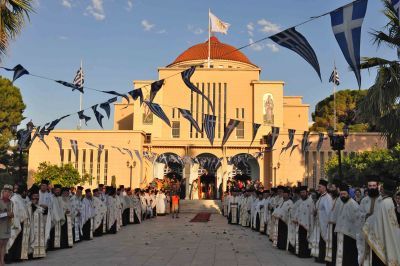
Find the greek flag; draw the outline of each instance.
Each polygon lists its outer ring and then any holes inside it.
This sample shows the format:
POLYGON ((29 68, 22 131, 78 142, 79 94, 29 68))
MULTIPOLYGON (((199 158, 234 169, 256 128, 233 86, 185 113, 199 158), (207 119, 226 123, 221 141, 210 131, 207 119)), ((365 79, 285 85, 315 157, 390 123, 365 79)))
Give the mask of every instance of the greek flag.
POLYGON ((187 87, 194 92, 201 95, 209 104, 213 113, 214 113, 214 108, 210 99, 195 86, 190 80, 191 77, 195 71, 196 67, 194 66, 192 66, 192 67, 182 72, 181 75, 182 78, 187 87))
POLYGON ((280 131, 279 127, 273 127, 272 125, 271 129, 272 128, 271 132, 268 135, 268 148, 266 148, 270 151, 272 151, 274 145, 279 136, 279 131, 280 131))
POLYGON ((119 96, 126 99, 128 104, 129 103, 130 103, 129 97, 127 95, 119 93, 115 91, 100 91, 107 94, 109 94, 119 96))
POLYGON ((83 88, 84 87, 79 87, 72 83, 66 82, 61 80, 57 80, 54 82, 56 82, 63 85, 64 86, 72 88, 72 91, 77 90, 81 92, 82 93, 84 93, 83 88))
POLYGON ((77 158, 78 154, 78 145, 77 140, 74 140, 70 139, 71 147, 74 153, 76 158, 77 158))
POLYGON ((211 144, 212 146, 213 144, 215 134, 216 116, 207 114, 204 115, 203 126, 204 128, 207 136, 211 144))
POLYGON ((60 156, 61 159, 62 157, 62 138, 55 136, 55 139, 58 144, 59 148, 60 156))
POLYGON ((324 133, 319 133, 319 138, 317 143, 317 147, 316 148, 318 152, 319 152, 322 146, 324 139, 324 133))
POLYGON ((276 34, 269 38, 276 43, 293 51, 299 55, 309 63, 314 69, 317 73, 321 80, 320 68, 318 60, 316 55, 313 49, 305 37, 294 28, 291 28, 276 34))
POLYGON ((130 95, 134 101, 138 99, 139 97, 140 99, 140 105, 142 105, 144 98, 143 100, 143 96, 142 89, 140 88, 138 89, 136 89, 128 92, 129 96, 130 95))
POLYGON ((144 101, 149 108, 152 112, 154 114, 164 121, 169 127, 171 127, 170 122, 168 118, 162 109, 157 103, 153 103, 148 101, 144 101))
POLYGON ((159 80, 155 82, 151 83, 151 87, 150 94, 149 102, 153 102, 154 99, 158 91, 161 89, 164 82, 164 79, 160 80, 159 80))
POLYGON ((102 128, 103 128, 102 121, 102 120, 104 117, 98 110, 97 112, 97 108, 98 104, 97 104, 95 105, 94 105, 91 107, 95 115, 97 121, 101 127, 102 128))
POLYGON ((296 130, 294 129, 288 129, 288 132, 289 140, 286 146, 281 149, 281 153, 289 149, 293 144, 295 134, 296 130))
POLYGON ((178 108, 178 109, 184 118, 186 118, 197 131, 197 132, 201 133, 202 131, 199 126, 197 122, 194 119, 190 111, 185 109, 178 108))
POLYGON ((90 119, 91 121, 91 117, 84 115, 84 111, 82 110, 78 112, 77 113, 80 120, 84 119, 85 121, 86 126, 87 124, 87 123, 90 119))
POLYGON ((222 145, 223 147, 229 138, 234 129, 238 126, 241 121, 233 119, 230 119, 227 126, 225 127, 224 134, 222 142, 222 145))
POLYGON ((368 0, 358 0, 335 10, 330 13, 332 29, 336 39, 346 60, 355 74, 359 87, 361 87, 360 58, 361 29, 363 21, 367 8, 368 0))
POLYGON ((72 83, 77 87, 80 88, 80 92, 82 90, 83 93, 84 79, 84 75, 82 67, 80 67, 76 74, 76 75, 72 83))
POLYGON ((253 123, 252 130, 253 128, 252 142, 251 140, 250 147, 254 141, 255 138, 257 134, 258 130, 261 126, 261 124, 255 123, 253 123))
POLYGON ((11 68, 0 67, 8 71, 12 71, 14 72, 13 76, 13 80, 12 83, 22 76, 25 75, 29 75, 29 72, 21 65, 19 64, 14 67, 15 68, 9 69, 11 68))
POLYGON ((340 80, 339 77, 336 67, 336 65, 333 70, 329 79, 329 82, 333 83, 337 86, 341 85, 340 84, 340 80))
POLYGON ((119 98, 115 97, 108 100, 109 101, 100 104, 100 108, 101 108, 105 111, 108 118, 110 118, 110 114, 111 110, 110 108, 110 104, 117 101, 117 99, 119 98))
POLYGON ((46 128, 46 132, 47 136, 53 129, 54 131, 55 126, 63 119, 69 116, 70 115, 64 115, 66 116, 62 116, 62 117, 55 120, 51 122, 49 126, 46 128))
POLYGON ((308 137, 309 137, 310 132, 306 131, 304 131, 302 140, 301 144, 301 148, 303 155, 307 151, 310 144, 309 143, 308 137))

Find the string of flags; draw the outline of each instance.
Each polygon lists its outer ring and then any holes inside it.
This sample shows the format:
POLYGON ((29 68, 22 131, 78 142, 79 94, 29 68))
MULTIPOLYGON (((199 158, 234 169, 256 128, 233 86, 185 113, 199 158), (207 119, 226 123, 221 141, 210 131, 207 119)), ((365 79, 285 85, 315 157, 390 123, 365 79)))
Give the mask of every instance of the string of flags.
MULTIPOLYGON (((355 74, 359 87, 361 86, 360 60, 360 41, 361 29, 366 12, 368 0, 356 0, 327 13, 317 16, 297 25, 260 40, 270 39, 279 45, 291 50, 299 55, 310 64, 321 78, 319 63, 316 55, 310 44, 304 36, 295 28, 313 20, 329 14, 331 19, 331 24, 332 30, 342 52, 347 62, 355 74)), ((157 94, 162 88, 165 79, 158 80, 141 88, 135 89, 123 94, 113 90, 98 90, 84 86, 84 78, 82 68, 78 70, 73 82, 69 82, 61 80, 56 80, 32 74, 20 64, 12 68, 1 67, 2 69, 13 72, 13 82, 25 75, 29 75, 50 80, 84 94, 84 89, 92 90, 115 96, 104 102, 97 104, 75 113, 65 115, 38 128, 35 133, 34 137, 37 137, 47 146, 44 140, 44 136, 49 134, 61 120, 74 114, 78 115, 79 119, 84 119, 86 124, 92 119, 83 112, 91 108, 99 125, 103 128, 102 120, 105 116, 96 108, 99 107, 104 111, 108 119, 110 116, 110 104, 117 101, 117 97, 123 97, 129 104, 130 100, 128 96, 135 100, 139 99, 141 105, 144 101, 151 111, 169 126, 171 126, 168 118, 159 104, 152 102, 157 94), (150 99, 147 101, 144 100, 142 88, 150 86, 150 99)), ((185 85, 192 91, 202 96, 209 104, 213 113, 215 112, 211 100, 190 81, 196 69, 196 65, 191 67, 179 73, 185 85)), ((215 132, 216 116, 211 114, 204 115, 203 125, 206 135, 213 146, 215 132)), ((225 144, 233 130, 237 127, 240 121, 231 119, 224 132, 223 145, 225 144)), ((184 109, 179 109, 183 116, 200 132, 201 130, 189 111, 184 109)), ((272 127, 272 131, 269 135, 268 140, 269 148, 272 149, 279 133, 279 128, 272 127)), ((399 0, 392 0, 393 9, 400 15, 399 0)), ((260 124, 253 123, 253 142, 260 124)), ((312 142, 302 142, 302 152, 304 153, 312 142)), ((308 134, 302 138, 308 140, 308 134)), ((244 49, 249 44, 238 49, 244 49)), ((286 151, 290 146, 284 149, 286 151)), ((293 152, 293 145, 291 152, 293 152)))

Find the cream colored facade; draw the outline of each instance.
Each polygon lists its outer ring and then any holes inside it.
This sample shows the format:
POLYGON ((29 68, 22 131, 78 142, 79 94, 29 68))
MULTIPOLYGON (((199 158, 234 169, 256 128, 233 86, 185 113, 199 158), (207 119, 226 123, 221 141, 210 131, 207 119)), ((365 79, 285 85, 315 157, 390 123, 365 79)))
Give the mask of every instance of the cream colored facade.
MULTIPOLYGON (((313 143, 309 152, 304 157, 300 150, 300 146, 290 155, 290 150, 281 154, 281 150, 288 142, 288 129, 296 129, 294 144, 300 144, 303 132, 308 130, 309 105, 302 102, 302 96, 284 96, 284 81, 260 81, 261 69, 247 61, 242 60, 236 61, 234 57, 214 55, 211 63, 212 68, 208 68, 203 57, 180 61, 178 60, 166 67, 158 68, 159 79, 165 79, 163 86, 154 99, 163 109, 171 121, 172 129, 154 115, 150 114, 145 104, 141 106, 139 101, 132 103, 121 102, 114 105, 114 125, 112 130, 97 131, 87 130, 55 130, 45 139, 49 145, 49 151, 41 142, 35 141, 30 150, 29 163, 29 176, 33 176, 40 162, 47 161, 58 164, 70 162, 76 164, 78 171, 91 173, 94 178, 91 184, 83 184, 94 188, 99 183, 110 185, 111 176, 115 175, 117 183, 137 187, 151 181, 154 177, 161 178, 171 169, 165 163, 138 158, 134 153, 132 160, 128 154, 123 154, 111 146, 123 147, 140 152, 150 151, 156 154, 175 154, 179 156, 223 158, 222 165, 215 171, 216 184, 225 186, 227 180, 239 170, 235 165, 228 165, 226 158, 246 154, 251 154, 247 169, 241 169, 254 179, 258 179, 268 185, 307 183, 313 187, 323 174, 321 170, 331 153, 328 140, 326 140, 320 152, 314 151, 318 136, 311 134, 310 139, 313 143), (201 128, 203 115, 211 113, 210 107, 201 96, 191 92, 182 81, 180 73, 190 66, 204 63, 204 67, 198 67, 190 80, 212 101, 217 118, 214 145, 210 145, 205 133, 197 133, 187 120, 180 115, 177 107, 190 110, 201 128), (272 152, 265 152, 266 145, 262 144, 262 136, 271 132, 271 126, 280 127, 280 134, 272 152), (239 128, 234 131, 225 146, 221 147, 224 129, 230 118, 243 121, 239 128), (54 136, 62 137, 64 142, 64 158, 62 163, 54 136), (78 140, 79 153, 77 163, 71 149, 69 139, 78 140), (97 159, 97 150, 84 142, 105 145, 105 150, 97 159), (252 123, 262 124, 252 145, 252 123), (131 182, 127 162, 132 164, 134 160, 136 164, 131 182), (263 152, 264 156, 257 158, 252 157, 258 152, 263 152), (85 149, 86 158, 82 158, 85 149)), ((376 133, 351 135, 348 139, 345 152, 367 150, 375 147, 385 147, 385 143, 376 133)), ((181 167, 182 175, 186 180, 188 193, 189 185, 204 171, 195 163, 185 162, 181 167)), ((143 88, 143 94, 148 98, 150 84, 154 80, 135 80, 133 84, 135 88, 143 88)), ((193 52, 190 48, 178 58, 188 53, 193 57, 193 52)), ((217 41, 215 49, 225 46, 217 41)))

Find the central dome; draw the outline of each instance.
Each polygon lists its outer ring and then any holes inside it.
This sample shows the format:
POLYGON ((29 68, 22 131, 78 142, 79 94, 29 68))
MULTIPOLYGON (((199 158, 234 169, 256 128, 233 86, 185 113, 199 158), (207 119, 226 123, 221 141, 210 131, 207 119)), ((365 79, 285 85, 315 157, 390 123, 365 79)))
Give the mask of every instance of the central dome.
MULTIPOLYGON (((216 59, 225 60, 236 61, 248 64, 255 66, 243 53, 236 48, 230 45, 222 43, 214 36, 210 37, 211 56, 210 54, 211 59, 216 59)), ((208 60, 208 40, 203 43, 197 44, 189 48, 177 57, 174 62, 169 65, 170 66, 182 62, 196 60, 208 60)))

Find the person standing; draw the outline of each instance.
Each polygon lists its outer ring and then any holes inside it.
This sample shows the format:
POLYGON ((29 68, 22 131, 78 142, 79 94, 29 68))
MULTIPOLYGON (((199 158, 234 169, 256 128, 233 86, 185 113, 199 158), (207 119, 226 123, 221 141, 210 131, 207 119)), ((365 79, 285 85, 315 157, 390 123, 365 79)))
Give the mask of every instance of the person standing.
POLYGON ((282 199, 283 201, 279 207, 275 209, 274 213, 272 214, 275 218, 274 241, 273 245, 277 247, 282 250, 286 250, 287 247, 288 233, 289 214, 290 210, 293 206, 293 202, 289 197, 290 192, 289 188, 283 188, 282 199))
POLYGON ((4 260, 6 249, 7 243, 11 235, 11 220, 14 216, 12 210, 12 204, 10 200, 13 186, 5 184, 1 192, 0 205, 0 266, 5 266, 4 260))
POLYGON ((93 192, 93 205, 95 213, 95 215, 93 221, 94 224, 93 229, 93 234, 95 237, 102 236, 106 231, 106 220, 107 208, 106 203, 101 200, 100 195, 99 189, 94 189, 93 192))
POLYGON ((309 247, 309 239, 312 232, 314 221, 314 214, 313 216, 314 208, 314 203, 311 196, 307 193, 308 186, 302 186, 299 188, 300 194, 300 198, 298 207, 295 213, 294 222, 296 226, 296 248, 295 253, 301 258, 309 258, 311 254, 311 251, 309 247))
POLYGON ((336 222, 335 231, 337 234, 337 249, 335 262, 337 266, 344 265, 342 266, 353 265, 358 265, 358 253, 357 242, 356 237, 360 230, 361 226, 361 215, 360 208, 357 202, 351 198, 349 192, 349 188, 347 184, 340 184, 340 199, 343 204, 338 213, 337 214, 338 216, 336 222))
POLYGON ((29 253, 32 258, 41 258, 46 256, 46 246, 45 235, 46 221, 43 214, 45 210, 39 206, 39 188, 35 185, 30 188, 29 192, 30 200, 31 200, 27 207, 30 219, 31 229, 29 242, 29 253))
POLYGON ((329 215, 333 205, 332 202, 332 197, 327 193, 327 189, 328 181, 321 179, 318 186, 318 192, 320 196, 317 201, 315 206, 314 217, 314 222, 313 231, 311 237, 311 255, 315 258, 316 262, 325 263, 326 247, 326 243, 328 231, 328 227, 329 215))
POLYGON ((93 219, 95 215, 95 210, 93 205, 92 194, 91 189, 86 189, 85 192, 85 196, 83 200, 82 201, 81 224, 82 232, 82 239, 85 240, 92 240, 93 238, 93 219))
POLYGON ((72 206, 70 198, 70 188, 66 187, 63 187, 61 191, 61 201, 64 214, 65 218, 65 221, 61 228, 61 248, 71 248, 73 245, 73 231, 72 227, 73 227, 72 206))
POLYGON ((174 193, 172 197, 172 218, 179 218, 178 214, 179 210, 179 197, 177 193, 174 193))
POLYGON ((157 215, 164 216, 166 212, 166 207, 165 205, 166 197, 162 188, 157 194, 156 197, 156 207, 157 215))
POLYGON ((55 185, 54 186, 53 193, 53 197, 52 204, 50 208, 51 222, 51 227, 48 245, 48 249, 50 250, 59 249, 61 246, 61 232, 62 234, 61 228, 65 221, 65 216, 62 204, 61 197, 61 185, 57 184, 55 185))
POLYGON ((83 188, 82 186, 78 186, 76 190, 76 193, 70 198, 71 202, 72 209, 73 225, 73 239, 75 243, 81 241, 81 237, 82 233, 81 228, 81 222, 82 202, 82 194, 83 188))
POLYGON ((397 192, 397 193, 395 197, 396 208, 395 209, 397 220, 399 224, 399 228, 400 226, 400 192, 397 192))

